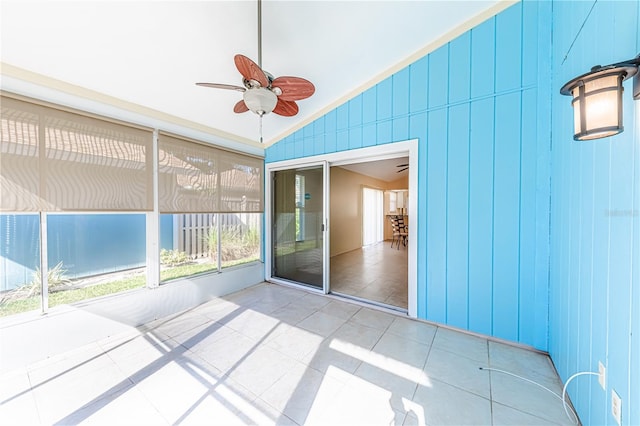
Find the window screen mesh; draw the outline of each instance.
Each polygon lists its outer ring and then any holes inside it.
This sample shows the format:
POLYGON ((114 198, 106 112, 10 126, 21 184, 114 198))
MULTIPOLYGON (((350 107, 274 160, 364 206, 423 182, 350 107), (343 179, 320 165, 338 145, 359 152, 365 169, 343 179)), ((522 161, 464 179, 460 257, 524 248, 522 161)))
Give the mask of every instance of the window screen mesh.
POLYGON ((262 159, 185 140, 161 133, 159 137, 159 207, 161 213, 176 213, 255 212, 263 212, 263 163, 262 159))
POLYGON ((0 132, 0 165, 1 211, 149 211, 153 209, 152 132, 55 109, 3 96, 0 132))

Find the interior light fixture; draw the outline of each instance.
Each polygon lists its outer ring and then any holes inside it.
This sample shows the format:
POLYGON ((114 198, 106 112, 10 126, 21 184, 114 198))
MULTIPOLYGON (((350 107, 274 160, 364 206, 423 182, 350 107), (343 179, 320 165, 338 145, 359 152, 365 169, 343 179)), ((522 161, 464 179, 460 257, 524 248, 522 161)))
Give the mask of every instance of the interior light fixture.
POLYGON ((271 113, 275 107, 278 101, 277 96, 272 91, 265 88, 259 87, 244 92, 244 101, 248 109, 260 116, 271 113))
POLYGON ((572 104, 574 111, 574 140, 591 140, 610 136, 620 133, 624 130, 622 116, 622 96, 624 89, 622 85, 623 81, 635 75, 633 89, 633 98, 636 100, 640 99, 640 74, 638 70, 640 66, 640 54, 636 58, 629 60, 605 66, 594 66, 589 73, 577 77, 566 83, 560 90, 561 95, 573 96, 572 104))

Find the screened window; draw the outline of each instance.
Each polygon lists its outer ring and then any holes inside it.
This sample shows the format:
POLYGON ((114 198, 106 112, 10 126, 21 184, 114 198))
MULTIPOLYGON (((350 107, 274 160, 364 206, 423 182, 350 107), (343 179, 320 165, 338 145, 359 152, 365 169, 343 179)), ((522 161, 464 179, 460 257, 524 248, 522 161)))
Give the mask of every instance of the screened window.
POLYGON ((161 133, 159 137, 159 207, 161 213, 204 213, 263 212, 263 159, 256 157, 227 151, 213 146, 190 141, 161 133))
POLYGON ((152 132, 27 102, 3 96, 0 132, 0 183, 2 190, 0 211, 8 212, 63 211, 150 211, 153 205, 152 180, 152 158, 150 154, 152 145, 152 132))

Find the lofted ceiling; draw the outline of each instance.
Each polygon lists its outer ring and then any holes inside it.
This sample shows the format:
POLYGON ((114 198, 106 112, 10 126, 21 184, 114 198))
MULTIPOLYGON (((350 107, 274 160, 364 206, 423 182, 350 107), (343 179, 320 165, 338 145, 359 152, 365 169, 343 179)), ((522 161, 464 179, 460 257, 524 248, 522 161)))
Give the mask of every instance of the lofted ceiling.
MULTIPOLYGON (((344 169, 380 180, 387 182, 394 182, 403 179, 408 180, 409 175, 408 170, 409 157, 399 157, 383 160, 365 161, 338 166, 344 169)), ((398 187, 393 189, 407 189, 398 187)))
MULTIPOLYGON (((135 109, 187 127, 194 125, 211 133, 255 147, 260 135, 259 118, 250 112, 236 115, 231 109, 243 95, 235 91, 197 87, 196 82, 210 82, 243 85, 232 58, 239 52, 258 62, 257 2, 251 1, 1 1, 1 33, 2 89, 24 93, 23 79, 46 87, 62 82, 56 89, 82 95, 99 93, 100 102, 126 109, 135 109)), ((295 117, 282 117, 271 113, 263 118, 263 131, 265 146, 299 128, 413 60, 513 3, 496 1, 288 1, 264 0, 262 7, 263 68, 275 76, 288 75, 303 77, 315 83, 316 92, 311 98, 299 101, 300 112, 295 117)), ((47 100, 57 100, 53 92, 47 100)))

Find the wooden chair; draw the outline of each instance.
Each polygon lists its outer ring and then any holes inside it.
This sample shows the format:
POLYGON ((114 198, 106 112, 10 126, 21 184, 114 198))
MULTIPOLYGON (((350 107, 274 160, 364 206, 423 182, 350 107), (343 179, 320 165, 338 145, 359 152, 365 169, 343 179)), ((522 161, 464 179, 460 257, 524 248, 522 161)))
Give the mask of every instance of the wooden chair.
POLYGON ((404 216, 390 216, 392 227, 392 241, 391 248, 395 242, 398 250, 400 243, 401 241, 405 247, 407 243, 408 231, 406 224, 404 222, 404 216))

